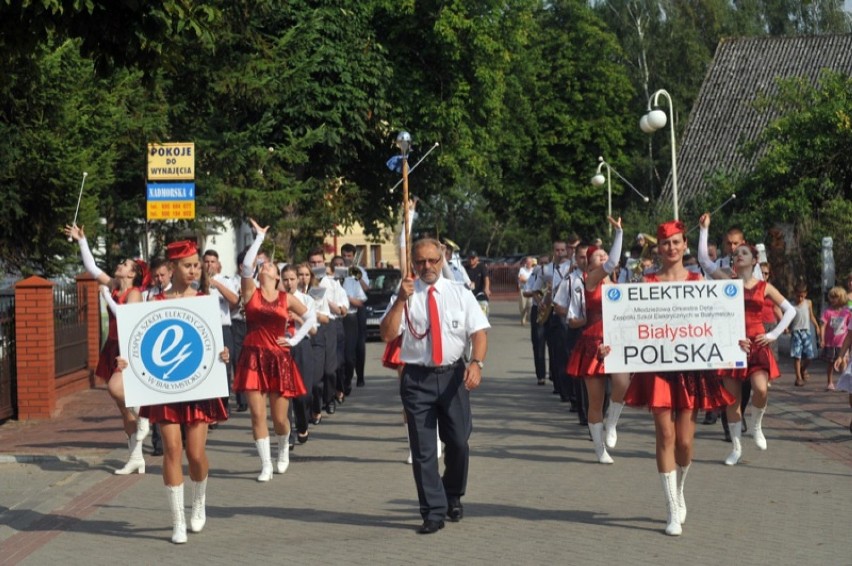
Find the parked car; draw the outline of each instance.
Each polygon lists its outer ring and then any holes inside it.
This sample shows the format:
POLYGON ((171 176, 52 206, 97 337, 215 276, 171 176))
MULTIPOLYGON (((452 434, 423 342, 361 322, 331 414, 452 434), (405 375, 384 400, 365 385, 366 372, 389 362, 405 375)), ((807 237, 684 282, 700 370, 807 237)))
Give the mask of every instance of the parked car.
POLYGON ((367 300, 365 306, 367 321, 367 338, 379 338, 379 323, 387 309, 391 298, 396 292, 401 279, 400 269, 372 268, 367 270, 370 281, 370 287, 367 293, 367 300))

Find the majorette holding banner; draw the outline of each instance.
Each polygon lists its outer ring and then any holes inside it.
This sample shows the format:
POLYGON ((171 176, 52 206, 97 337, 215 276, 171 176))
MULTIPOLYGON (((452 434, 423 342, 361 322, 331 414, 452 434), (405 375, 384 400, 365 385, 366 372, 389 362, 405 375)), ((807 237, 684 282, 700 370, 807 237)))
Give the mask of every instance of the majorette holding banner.
POLYGON ((742 281, 737 280, 714 281, 642 283, 605 286, 603 292, 603 341, 612 348, 604 363, 607 373, 630 372, 661 372, 684 370, 722 369, 745 367, 748 354, 740 348, 739 341, 746 338, 742 281))
POLYGON ((224 346, 218 300, 211 296, 196 297, 118 305, 116 315, 121 356, 128 360, 129 366, 124 372, 125 401, 127 406, 143 406, 208 399, 229 396, 226 364, 219 359, 224 346))

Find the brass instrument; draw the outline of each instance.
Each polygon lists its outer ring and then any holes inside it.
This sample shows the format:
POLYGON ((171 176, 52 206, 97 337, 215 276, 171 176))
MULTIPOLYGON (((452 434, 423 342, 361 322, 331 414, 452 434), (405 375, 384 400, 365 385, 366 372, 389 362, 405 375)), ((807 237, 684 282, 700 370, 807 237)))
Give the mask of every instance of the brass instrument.
POLYGON ((360 265, 364 252, 364 247, 359 247, 356 251, 354 257, 351 262, 348 269, 348 275, 352 277, 357 281, 361 281, 363 274, 361 270, 360 265))
POLYGON ((537 293, 541 293, 542 298, 539 304, 539 307, 537 319, 537 324, 543 324, 548 320, 553 310, 552 293, 552 280, 549 280, 544 286, 542 290, 537 293))

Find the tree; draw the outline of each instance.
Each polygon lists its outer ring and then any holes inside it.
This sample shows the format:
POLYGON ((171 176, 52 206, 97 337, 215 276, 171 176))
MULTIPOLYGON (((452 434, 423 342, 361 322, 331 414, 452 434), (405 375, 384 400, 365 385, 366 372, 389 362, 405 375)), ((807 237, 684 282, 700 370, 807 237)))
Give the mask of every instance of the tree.
POLYGON ((768 229, 781 223, 793 226, 794 243, 799 243, 795 261, 796 272, 813 282, 820 272, 818 251, 822 237, 833 236, 838 274, 852 271, 852 248, 849 236, 852 231, 852 217, 848 203, 852 197, 852 165, 848 158, 852 151, 852 77, 839 73, 824 71, 816 86, 801 78, 781 80, 777 96, 762 98, 758 103, 761 110, 778 116, 755 142, 743 148, 747 155, 759 157, 754 170, 739 180, 736 192, 738 196, 736 210, 747 222, 768 229))
MULTIPOLYGON (((4 120, 0 121, 0 134, 5 139, 0 156, 0 189, 5 205, 0 210, 0 252, 8 270, 52 274, 61 270, 62 259, 72 247, 62 238, 61 227, 73 219, 83 172, 89 173, 78 220, 93 238, 99 232, 97 220, 102 214, 101 207, 122 208, 137 205, 132 217, 138 218, 144 197, 144 166, 137 155, 146 129, 155 130, 165 123, 165 113, 156 111, 164 105, 148 104, 154 97, 140 85, 140 72, 122 71, 106 79, 94 75, 92 61, 80 57, 78 40, 41 44, 32 56, 34 63, 27 75, 15 77, 4 103, 4 120), (129 197, 129 190, 135 192, 136 198, 129 197)), ((102 231, 116 246, 110 257, 133 254, 141 227, 111 224, 108 230, 102 231), (135 229, 137 237, 128 238, 126 230, 135 229)))

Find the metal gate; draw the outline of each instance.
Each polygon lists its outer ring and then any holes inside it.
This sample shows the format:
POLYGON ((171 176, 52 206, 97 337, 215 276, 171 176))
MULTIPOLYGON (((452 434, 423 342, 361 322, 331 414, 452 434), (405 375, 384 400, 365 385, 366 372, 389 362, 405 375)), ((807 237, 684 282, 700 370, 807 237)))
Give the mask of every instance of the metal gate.
POLYGON ((55 376, 59 377, 87 367, 88 355, 87 348, 86 301, 85 296, 78 296, 77 287, 75 282, 57 284, 54 288, 54 323, 55 345, 55 376))
POLYGON ((0 420, 4 420, 15 416, 16 410, 16 366, 15 329, 15 298, 13 289, 0 290, 0 420))

